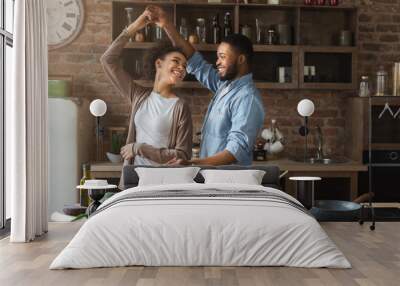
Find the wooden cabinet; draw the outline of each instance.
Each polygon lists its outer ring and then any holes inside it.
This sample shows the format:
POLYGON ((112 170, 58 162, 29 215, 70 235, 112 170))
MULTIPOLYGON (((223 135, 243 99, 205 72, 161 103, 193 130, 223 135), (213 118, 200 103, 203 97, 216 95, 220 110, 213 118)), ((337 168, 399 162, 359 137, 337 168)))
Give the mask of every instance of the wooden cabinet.
POLYGON ((371 150, 400 150, 400 124, 395 124, 399 118, 394 118, 387 112, 385 116, 379 117, 386 103, 390 102, 390 107, 396 112, 400 107, 400 97, 383 97, 375 96, 371 98, 371 106, 369 107, 369 97, 351 97, 347 99, 346 125, 345 128, 346 132, 345 141, 345 156, 357 162, 362 162, 363 156, 363 151, 367 151, 369 143, 368 137, 369 131, 369 108, 371 108, 371 118, 373 134, 371 141, 371 150))
MULTIPOLYGON (((186 19, 190 34, 195 32, 196 18, 205 18, 207 33, 207 43, 195 45, 196 49, 200 51, 210 62, 215 63, 217 44, 211 44, 211 25, 213 16, 219 14, 219 23, 222 29, 224 14, 230 12, 233 32, 239 33, 245 25, 251 27, 251 39, 254 45, 253 77, 258 88, 276 89, 355 89, 357 85, 357 8, 348 6, 315 6, 293 5, 275 5, 261 4, 189 2, 124 0, 125 1, 113 1, 112 10, 113 16, 112 29, 114 40, 127 25, 126 7, 132 7, 134 18, 141 14, 148 4, 162 5, 175 25, 179 27, 182 17, 186 19), (278 25, 285 25, 289 27, 289 39, 280 45, 278 36, 275 43, 271 45, 266 44, 269 29, 278 30, 278 25), (352 41, 350 46, 340 46, 340 32, 346 29, 352 33, 352 41), (280 83, 278 73, 279 68, 287 70, 288 75, 285 81, 280 83), (257 41, 256 24, 256 19, 261 23, 262 31, 260 41, 257 41), (306 72, 312 68, 315 72, 315 76, 308 78, 306 72)), ((145 51, 157 45, 154 35, 156 27, 152 27, 146 42, 131 42, 125 47, 124 62, 129 72, 137 75, 143 71, 143 60, 145 51)), ((201 88, 200 84, 188 75, 179 86, 185 88, 201 88)), ((146 86, 152 86, 152 80, 141 78, 140 83, 146 86)), ((165 34, 163 39, 167 40, 165 34)))

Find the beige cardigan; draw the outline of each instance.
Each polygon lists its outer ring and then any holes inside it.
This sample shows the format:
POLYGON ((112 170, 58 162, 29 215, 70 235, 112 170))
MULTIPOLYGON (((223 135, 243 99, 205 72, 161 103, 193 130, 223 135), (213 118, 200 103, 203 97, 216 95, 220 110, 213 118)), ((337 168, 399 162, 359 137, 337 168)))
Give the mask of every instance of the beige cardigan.
MULTIPOLYGON (((118 90, 121 95, 129 99, 132 107, 131 112, 129 128, 126 144, 135 143, 136 141, 134 117, 137 111, 146 98, 151 94, 153 88, 146 88, 134 82, 134 78, 124 70, 121 61, 121 55, 124 47, 130 39, 124 30, 115 40, 103 55, 100 60, 103 66, 105 72, 113 84, 118 90)), ((156 148, 147 144, 140 144, 137 148, 137 154, 138 154, 158 163, 163 164, 174 158, 181 158, 189 160, 192 154, 192 121, 190 109, 187 103, 183 100, 179 99, 174 107, 172 127, 169 138, 168 148, 156 148)), ((132 164, 134 160, 128 161, 123 164, 132 164)))

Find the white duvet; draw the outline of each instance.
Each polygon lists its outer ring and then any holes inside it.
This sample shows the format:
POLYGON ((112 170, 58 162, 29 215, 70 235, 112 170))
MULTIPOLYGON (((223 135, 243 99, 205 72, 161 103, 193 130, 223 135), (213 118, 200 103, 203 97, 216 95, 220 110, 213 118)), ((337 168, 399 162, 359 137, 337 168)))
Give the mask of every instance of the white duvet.
POLYGON ((350 264, 313 217, 290 205, 261 199, 197 197, 175 198, 160 198, 126 201, 113 204, 119 198, 133 192, 176 190, 203 190, 213 188, 220 190, 260 190, 284 196, 293 201, 298 202, 288 195, 276 189, 257 186, 230 184, 183 184, 177 185, 137 187, 126 190, 110 198, 99 207, 105 209, 87 220, 72 240, 51 264, 50 269, 108 267, 135 265, 158 266, 278 266, 351 268, 350 264))

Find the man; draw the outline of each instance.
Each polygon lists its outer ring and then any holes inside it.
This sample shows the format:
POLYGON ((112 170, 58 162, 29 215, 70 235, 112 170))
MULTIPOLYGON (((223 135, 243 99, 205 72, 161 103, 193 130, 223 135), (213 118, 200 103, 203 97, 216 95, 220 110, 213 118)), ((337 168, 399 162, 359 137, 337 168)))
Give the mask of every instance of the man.
POLYGON ((174 46, 180 47, 188 59, 187 72, 193 74, 206 87, 212 91, 214 95, 210 103, 203 123, 200 159, 186 160, 172 160, 170 164, 222 165, 235 163, 241 165, 251 165, 253 148, 258 132, 262 128, 264 120, 264 111, 259 92, 255 86, 250 69, 253 53, 252 42, 246 37, 239 34, 234 34, 224 39, 218 47, 216 69, 204 60, 200 53, 179 34, 173 24, 167 18, 165 12, 159 7, 150 5, 147 9, 151 12, 150 20, 164 29, 174 46))

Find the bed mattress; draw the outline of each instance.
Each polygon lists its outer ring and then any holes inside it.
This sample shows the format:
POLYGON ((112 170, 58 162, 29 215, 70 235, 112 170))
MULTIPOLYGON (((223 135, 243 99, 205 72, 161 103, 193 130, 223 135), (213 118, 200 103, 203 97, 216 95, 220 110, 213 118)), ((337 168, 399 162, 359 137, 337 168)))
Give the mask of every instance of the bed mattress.
POLYGON ((298 201, 280 190, 261 186, 233 184, 198 184, 194 183, 159 186, 148 186, 131 188, 115 195, 103 203, 96 212, 84 224, 72 240, 50 265, 50 269, 109 267, 140 265, 149 266, 277 266, 351 268, 350 264, 319 224, 298 201))

